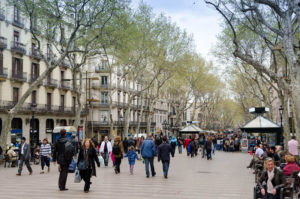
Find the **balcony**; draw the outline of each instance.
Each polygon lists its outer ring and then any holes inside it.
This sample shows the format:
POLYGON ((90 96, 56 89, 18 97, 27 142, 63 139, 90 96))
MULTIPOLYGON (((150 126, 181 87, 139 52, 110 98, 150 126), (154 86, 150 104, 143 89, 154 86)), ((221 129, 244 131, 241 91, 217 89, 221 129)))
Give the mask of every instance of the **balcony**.
POLYGON ((102 67, 96 67, 95 70, 96 73, 109 73, 110 71, 108 67, 104 67, 100 66, 102 67))
POLYGON ((71 90, 70 82, 66 82, 62 81, 60 84, 60 88, 64 90, 71 90))
POLYGON ((21 82, 26 82, 27 80, 27 73, 25 72, 21 73, 17 73, 13 71, 12 73, 11 80, 21 82))
POLYGON ((0 8, 0 20, 3 21, 5 20, 5 12, 4 8, 0 8))
POLYGON ((108 127, 110 123, 108 122, 110 121, 88 121, 88 126, 91 127, 91 126, 96 127, 108 127))
POLYGON ((48 78, 44 80, 44 86, 52 88, 57 88, 58 86, 57 80, 50 78, 48 78))
POLYGON ((15 16, 12 24, 17 27, 22 28, 24 28, 24 21, 22 17, 17 17, 16 19, 15 16))
POLYGON ((110 104, 109 103, 108 101, 104 102, 106 101, 103 101, 99 102, 91 102, 92 107, 99 108, 108 108, 110 104))
POLYGON ((26 50, 25 45, 21 43, 16 41, 12 41, 11 44, 11 50, 15 52, 24 55, 22 54, 26 54, 26 50))
POLYGON ((123 121, 115 121, 114 124, 114 126, 122 126, 120 127, 124 126, 125 122, 123 121))
POLYGON ((40 60, 42 57, 39 52, 36 48, 31 48, 30 51, 30 57, 35 59, 40 60))
POLYGON ((129 126, 132 126, 137 127, 138 126, 138 122, 134 121, 130 121, 132 122, 129 122, 129 126))
POLYGON ((69 62, 70 61, 68 61, 64 59, 61 63, 61 67, 66 68, 70 68, 71 66, 69 62))
POLYGON ((7 48, 7 39, 3 37, 0 37, 0 49, 4 49, 7 48))
POLYGON ((100 84, 96 82, 92 82, 92 88, 95 89, 103 89, 107 90, 109 87, 109 85, 107 84, 100 84))
POLYGON ((0 81, 5 81, 7 79, 8 75, 8 69, 6 68, 0 68, 0 81))

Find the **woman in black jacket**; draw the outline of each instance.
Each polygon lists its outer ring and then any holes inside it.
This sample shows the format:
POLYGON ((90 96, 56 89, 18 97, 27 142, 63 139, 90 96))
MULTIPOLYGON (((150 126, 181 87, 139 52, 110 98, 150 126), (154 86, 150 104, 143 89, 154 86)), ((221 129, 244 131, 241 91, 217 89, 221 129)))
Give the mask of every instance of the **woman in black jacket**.
POLYGON ((86 139, 80 151, 78 158, 77 165, 80 171, 80 175, 83 180, 85 181, 84 192, 87 193, 89 192, 90 184, 91 184, 90 180, 92 176, 96 176, 96 172, 95 163, 96 162, 98 167, 100 167, 100 163, 93 143, 91 140, 92 139, 86 139), (85 165, 86 169, 83 169, 82 171, 82 165, 85 165))

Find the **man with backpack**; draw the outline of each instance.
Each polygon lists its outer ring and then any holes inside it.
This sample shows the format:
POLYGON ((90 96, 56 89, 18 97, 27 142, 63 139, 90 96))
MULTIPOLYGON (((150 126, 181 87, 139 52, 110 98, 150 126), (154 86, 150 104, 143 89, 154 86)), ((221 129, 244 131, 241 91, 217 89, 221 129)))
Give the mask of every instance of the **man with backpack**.
POLYGON ((115 160, 115 172, 116 174, 120 173, 120 167, 124 152, 124 149, 123 144, 121 140, 121 137, 120 136, 116 136, 114 139, 114 144, 112 148, 112 152, 114 156, 115 160))
POLYGON ((69 166, 72 161, 73 157, 75 154, 75 148, 71 142, 66 136, 66 131, 67 130, 63 129, 60 132, 60 138, 56 141, 53 154, 53 164, 56 165, 56 160, 59 165, 59 173, 60 171, 59 180, 59 187, 60 191, 67 191, 66 184, 68 174, 68 170, 69 166))

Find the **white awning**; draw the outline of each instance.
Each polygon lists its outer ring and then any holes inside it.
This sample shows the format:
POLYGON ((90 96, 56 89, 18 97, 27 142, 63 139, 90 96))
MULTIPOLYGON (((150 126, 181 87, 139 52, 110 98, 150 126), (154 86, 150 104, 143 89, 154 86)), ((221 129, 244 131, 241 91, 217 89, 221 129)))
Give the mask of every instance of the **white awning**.
POLYGON ((63 129, 65 129, 67 133, 68 132, 76 133, 77 131, 77 129, 73 126, 57 126, 59 127, 55 127, 53 130, 53 133, 61 133, 59 132, 63 129))
POLYGON ((250 121, 241 128, 280 128, 280 126, 279 126, 275 123, 268 119, 263 117, 264 116, 257 116, 256 118, 250 121))
POLYGON ((195 125, 193 124, 191 124, 187 126, 181 130, 179 131, 182 132, 203 132, 203 130, 195 125))

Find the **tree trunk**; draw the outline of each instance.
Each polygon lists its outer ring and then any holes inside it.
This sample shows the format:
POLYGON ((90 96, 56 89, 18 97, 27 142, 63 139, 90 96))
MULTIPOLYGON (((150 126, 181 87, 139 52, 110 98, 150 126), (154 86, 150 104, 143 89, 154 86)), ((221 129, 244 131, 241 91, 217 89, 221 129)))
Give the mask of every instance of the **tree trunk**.
POLYGON ((130 107, 130 103, 128 103, 128 106, 126 110, 125 115, 124 122, 125 120, 124 127, 123 136, 122 136, 124 140, 125 137, 128 138, 129 122, 130 118, 130 111, 131 111, 130 107))
POLYGON ((292 78, 292 101, 293 107, 292 105, 293 110, 295 127, 296 136, 298 141, 300 141, 300 83, 299 85, 300 79, 300 75, 296 76, 298 77, 292 78))
POLYGON ((287 149, 287 144, 290 139, 290 129, 288 113, 289 108, 288 101, 288 95, 284 95, 283 97, 283 101, 282 102, 284 110, 283 111, 283 133, 285 134, 284 143, 284 148, 287 149))
MULTIPOLYGON (((76 86, 76 91, 77 99, 78 107, 76 111, 76 115, 74 125, 76 128, 77 130, 80 123, 81 114, 82 110, 81 94, 82 92, 82 73, 80 73, 80 77, 79 90, 76 86)), ((73 84, 76 85, 76 83, 73 84)), ((74 79, 73 81, 75 81, 74 79)), ((86 111, 88 111, 87 109, 86 111)), ((87 112, 86 113, 87 115, 87 112)))
MULTIPOLYGON (((109 136, 112 140, 114 136, 113 133, 114 123, 112 115, 113 104, 112 97, 113 92, 112 91, 112 74, 110 71, 110 79, 109 83, 111 87, 109 90, 109 98, 110 96, 109 101, 109 121, 110 131, 109 136)), ((118 81, 117 84, 119 83, 118 81)))

